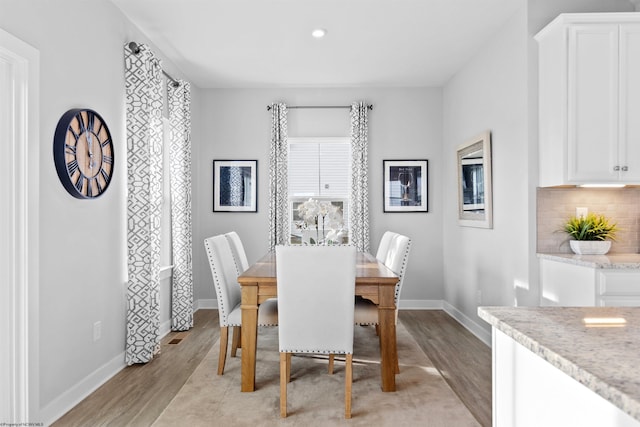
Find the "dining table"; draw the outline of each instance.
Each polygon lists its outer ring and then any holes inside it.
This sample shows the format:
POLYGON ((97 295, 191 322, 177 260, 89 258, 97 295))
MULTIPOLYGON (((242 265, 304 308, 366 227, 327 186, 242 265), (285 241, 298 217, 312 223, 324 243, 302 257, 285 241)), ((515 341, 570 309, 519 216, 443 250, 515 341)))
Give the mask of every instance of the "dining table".
MULTIPOLYGON (((372 255, 366 252, 358 252, 356 259, 355 295, 371 301, 378 306, 379 341, 380 345, 381 389, 385 392, 392 392, 396 390, 395 380, 397 361, 395 287, 399 280, 397 275, 372 255)), ((237 278, 241 288, 241 392, 255 392, 258 309, 260 304, 271 298, 277 298, 277 279, 275 250, 265 255, 252 265, 237 278)))

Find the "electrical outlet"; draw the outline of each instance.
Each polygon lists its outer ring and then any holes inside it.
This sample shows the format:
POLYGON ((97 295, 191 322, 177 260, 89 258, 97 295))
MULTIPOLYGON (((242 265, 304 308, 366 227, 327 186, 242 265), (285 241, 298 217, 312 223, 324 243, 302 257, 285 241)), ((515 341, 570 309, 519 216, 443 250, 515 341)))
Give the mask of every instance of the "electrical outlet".
POLYGON ((576 212, 575 216, 578 218, 583 218, 587 216, 588 212, 588 208, 586 207, 576 207, 576 212))
POLYGON ((481 304, 482 302, 482 292, 481 290, 477 290, 477 304, 481 304))
POLYGON ((93 325, 93 341, 95 342, 101 339, 101 321, 96 321, 93 325))

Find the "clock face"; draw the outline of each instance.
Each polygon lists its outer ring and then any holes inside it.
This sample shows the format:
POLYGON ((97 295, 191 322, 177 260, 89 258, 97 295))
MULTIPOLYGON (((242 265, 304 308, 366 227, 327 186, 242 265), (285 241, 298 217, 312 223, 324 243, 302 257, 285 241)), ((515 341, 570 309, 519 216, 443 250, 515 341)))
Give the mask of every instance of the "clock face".
POLYGON ((98 197, 105 192, 112 178, 114 165, 114 155, 112 138, 108 128, 101 116, 93 110, 85 109, 73 109, 68 111, 63 115, 58 123, 54 138, 54 159, 58 175, 65 188, 72 196, 82 199, 98 197))

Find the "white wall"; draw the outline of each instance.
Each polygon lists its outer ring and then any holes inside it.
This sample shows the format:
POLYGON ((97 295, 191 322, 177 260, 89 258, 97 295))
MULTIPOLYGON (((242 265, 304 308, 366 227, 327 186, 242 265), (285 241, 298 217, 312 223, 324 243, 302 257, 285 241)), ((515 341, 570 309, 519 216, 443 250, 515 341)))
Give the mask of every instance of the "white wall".
MULTIPOLYGON (((361 89, 341 88, 337 89, 281 89, 207 90, 202 92, 202 139, 200 144, 194 146, 194 158, 198 159, 199 169, 194 174, 194 267, 195 299, 216 300, 211 277, 203 247, 203 238, 236 229, 244 243, 249 262, 254 262, 268 250, 268 161, 271 120, 271 114, 266 109, 267 104, 282 101, 290 105, 349 105, 354 101, 364 100, 375 105, 369 113, 369 182, 371 233, 371 247, 375 250, 384 231, 393 230, 413 237, 412 249, 401 298, 409 305, 428 305, 443 298, 442 253, 442 207, 441 178, 442 174, 441 89, 418 88, 361 89), (429 159, 429 213, 382 213, 382 159, 429 159), (258 159, 258 213, 212 212, 212 163, 213 159, 258 159)), ((349 134, 349 109, 339 110, 289 110, 289 136, 345 136, 349 134)))
POLYGON ((479 326, 488 331, 475 312, 478 305, 515 305, 519 298, 531 299, 525 289, 529 286, 528 247, 527 233, 529 217, 526 170, 529 166, 527 124, 527 63, 526 14, 523 7, 476 56, 445 85, 443 94, 444 138, 443 156, 445 167, 443 173, 445 211, 444 216, 444 255, 445 299, 453 312, 475 330, 479 326), (493 209, 493 229, 462 227, 457 224, 457 202, 456 147, 485 130, 490 130, 492 135, 493 209), (479 290, 482 294, 480 304, 476 301, 479 290))
MULTIPOLYGON (((126 252, 126 141, 123 46, 128 41, 148 42, 109 1, 58 0, 46 1, 0 0, 0 27, 40 50, 40 203, 40 278, 39 301, 40 418, 31 420, 49 422, 61 415, 101 382, 124 365, 126 252), (78 107, 87 107, 97 110, 106 121, 114 138, 115 158, 115 174, 109 190, 98 199, 89 201, 72 198, 63 188, 56 174, 52 153, 52 138, 58 120, 66 110, 78 107), (102 339, 93 343, 93 323, 102 321, 102 339)), ((181 76, 166 60, 164 66, 172 75, 181 76)))

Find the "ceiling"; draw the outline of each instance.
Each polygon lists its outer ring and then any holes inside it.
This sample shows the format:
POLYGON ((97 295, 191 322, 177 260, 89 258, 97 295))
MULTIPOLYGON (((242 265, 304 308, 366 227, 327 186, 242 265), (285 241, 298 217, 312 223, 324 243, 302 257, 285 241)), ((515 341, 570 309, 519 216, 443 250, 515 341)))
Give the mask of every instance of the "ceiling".
POLYGON ((524 4, 522 0, 110 0, 199 88, 348 87, 396 87, 441 86, 474 55, 481 46, 524 4), (310 36, 314 28, 324 28, 328 33, 321 40, 310 36))

